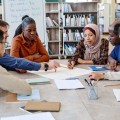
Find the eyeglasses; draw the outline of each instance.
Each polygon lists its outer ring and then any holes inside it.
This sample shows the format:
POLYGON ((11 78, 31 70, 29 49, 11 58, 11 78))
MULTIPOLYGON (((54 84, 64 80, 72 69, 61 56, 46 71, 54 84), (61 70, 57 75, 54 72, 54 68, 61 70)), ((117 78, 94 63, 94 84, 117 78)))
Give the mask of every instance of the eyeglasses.
POLYGON ((6 42, 0 42, 2 45, 3 43, 5 47, 8 47, 8 44, 10 43, 6 42))

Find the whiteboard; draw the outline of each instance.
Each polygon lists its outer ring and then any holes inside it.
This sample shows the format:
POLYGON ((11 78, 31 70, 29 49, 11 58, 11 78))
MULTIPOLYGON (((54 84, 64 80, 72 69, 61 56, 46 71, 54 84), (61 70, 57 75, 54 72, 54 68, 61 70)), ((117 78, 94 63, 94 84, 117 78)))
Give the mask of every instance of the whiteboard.
POLYGON ((9 28, 9 32, 8 30, 9 34, 8 41, 10 45, 11 45, 11 44, 15 31, 19 24, 21 24, 22 20, 21 20, 24 15, 28 15, 33 18, 36 22, 37 32, 43 44, 44 42, 45 44, 45 30, 46 26, 44 25, 46 25, 45 20, 45 0, 2 0, 2 7, 3 5, 2 9, 3 19, 4 20, 9 23, 10 27, 9 28))

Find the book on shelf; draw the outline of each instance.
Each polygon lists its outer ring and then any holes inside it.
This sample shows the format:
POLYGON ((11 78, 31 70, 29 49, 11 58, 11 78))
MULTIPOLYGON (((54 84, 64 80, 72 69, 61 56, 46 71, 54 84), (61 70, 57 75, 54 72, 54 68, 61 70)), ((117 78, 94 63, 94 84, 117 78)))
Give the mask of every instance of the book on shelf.
POLYGON ((69 47, 65 44, 65 49, 67 54, 65 55, 72 55, 70 49, 69 51, 69 47))
POLYGON ((81 26, 81 16, 79 14, 76 19, 76 26, 81 26))
POLYGON ((81 26, 85 26, 85 15, 83 15, 81 19, 81 26))
POLYGON ((85 16, 85 25, 89 24, 88 23, 88 16, 85 16))
POLYGON ((72 9, 70 4, 68 4, 68 8, 69 12, 72 12, 72 9))
POLYGON ((55 26, 59 27, 59 24, 54 20, 51 21, 53 22, 55 26))
POLYGON ((67 44, 69 45, 65 44, 65 51, 64 51, 66 55, 71 55, 69 56, 73 55, 76 49, 77 48, 73 45, 71 45, 67 44))
POLYGON ((72 12, 72 9, 70 4, 66 3, 64 5, 64 12, 72 12))
POLYGON ((68 4, 66 2, 64 5, 64 12, 68 12, 69 11, 68 8, 68 4))
POLYGON ((63 41, 78 41, 82 39, 83 37, 83 32, 80 33, 79 30, 75 30, 75 32, 74 32, 70 29, 68 29, 68 34, 64 28, 63 33, 63 41))
POLYGON ((91 15, 91 22, 94 23, 95 19, 94 15, 91 15))
POLYGON ((65 20, 65 26, 70 26, 71 22, 70 24, 70 19, 71 19, 69 15, 68 14, 66 20, 65 18, 66 22, 65 20))
POLYGON ((72 26, 70 27, 78 26, 83 27, 88 24, 93 23, 94 23, 94 15, 89 14, 87 15, 83 15, 85 14, 81 15, 67 15, 66 18, 64 14, 63 17, 63 26, 72 26))
POLYGON ((63 41, 68 41, 68 36, 65 29, 63 31, 63 41))
POLYGON ((82 31, 81 33, 80 33, 82 38, 84 38, 84 35, 82 31))
POLYGON ((73 33, 70 28, 69 30, 68 28, 68 39, 69 41, 73 41, 74 39, 73 33))
POLYGON ((49 55, 53 55, 53 53, 49 47, 48 46, 48 51, 49 55))
POLYGON ((49 34, 49 30, 46 30, 46 41, 49 41, 49 37, 50 39, 49 34))
POLYGON ((77 29, 75 32, 75 40, 78 41, 82 39, 82 37, 79 31, 77 29))
POLYGON ((75 26, 75 15, 73 15, 70 20, 70 26, 75 26))
POLYGON ((46 17, 46 23, 47 27, 54 27, 54 26, 53 22, 50 17, 46 17))
POLYGON ((65 15, 63 15, 63 28, 65 26, 65 22, 66 20, 65 15))

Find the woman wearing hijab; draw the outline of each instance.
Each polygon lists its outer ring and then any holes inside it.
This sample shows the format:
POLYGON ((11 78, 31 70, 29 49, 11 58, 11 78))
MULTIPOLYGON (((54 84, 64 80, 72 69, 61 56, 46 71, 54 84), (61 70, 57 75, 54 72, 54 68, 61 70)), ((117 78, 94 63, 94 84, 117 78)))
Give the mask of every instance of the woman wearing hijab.
POLYGON ((109 44, 108 40, 103 38, 101 40, 100 31, 97 25, 95 24, 89 24, 85 26, 83 30, 84 38, 81 40, 79 42, 76 48, 76 50, 74 54, 70 60, 69 59, 68 63, 69 61, 68 66, 69 69, 73 69, 74 66, 78 64, 94 64, 99 65, 103 64, 101 65, 107 64, 108 58, 108 50, 109 44))

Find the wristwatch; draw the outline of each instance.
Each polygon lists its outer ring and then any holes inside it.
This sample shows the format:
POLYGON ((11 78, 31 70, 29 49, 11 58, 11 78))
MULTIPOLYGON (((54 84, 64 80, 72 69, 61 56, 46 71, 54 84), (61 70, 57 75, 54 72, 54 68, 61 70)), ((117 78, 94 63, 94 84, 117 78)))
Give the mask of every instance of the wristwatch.
POLYGON ((49 65, 48 64, 44 64, 45 71, 47 71, 49 67, 49 65))

